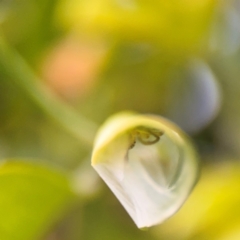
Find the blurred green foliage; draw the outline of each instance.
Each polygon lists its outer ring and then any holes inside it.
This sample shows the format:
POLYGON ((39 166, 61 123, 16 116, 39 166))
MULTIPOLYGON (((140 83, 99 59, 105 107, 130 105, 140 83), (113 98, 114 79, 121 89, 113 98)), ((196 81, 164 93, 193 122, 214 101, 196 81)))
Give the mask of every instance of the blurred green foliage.
POLYGON ((195 239, 213 239, 232 240, 239 239, 240 232, 239 211, 239 179, 240 99, 239 71, 240 47, 240 1, 200 0, 160 1, 130 0, 79 1, 1 0, 0 5, 0 43, 4 37, 10 46, 0 45, 0 155, 2 163, 0 167, 0 208, 0 239, 43 239, 47 240, 148 239, 195 239), (144 232, 137 229, 117 201, 96 176, 90 166, 91 149, 79 135, 85 132, 85 138, 91 141, 96 130, 85 127, 99 125, 111 114, 125 109, 154 114, 160 114, 171 119, 191 135, 199 151, 203 168, 203 174, 196 189, 182 210, 164 224, 144 232), (19 160, 5 161, 13 157, 19 159, 35 159, 27 162, 19 160), (81 129, 74 135, 74 129, 81 129), (55 167, 63 171, 53 170, 55 167), (37 159, 44 159, 44 163, 37 159))
POLYGON ((1 238, 6 240, 21 239, 39 239, 46 230, 58 221, 58 217, 63 216, 71 203, 74 199, 74 195, 70 190, 67 178, 59 171, 49 169, 38 164, 34 164, 30 162, 22 161, 18 159, 6 161, 1 163, 0 176, 0 185, 1 193, 0 200, 1 210, 0 233, 1 238))

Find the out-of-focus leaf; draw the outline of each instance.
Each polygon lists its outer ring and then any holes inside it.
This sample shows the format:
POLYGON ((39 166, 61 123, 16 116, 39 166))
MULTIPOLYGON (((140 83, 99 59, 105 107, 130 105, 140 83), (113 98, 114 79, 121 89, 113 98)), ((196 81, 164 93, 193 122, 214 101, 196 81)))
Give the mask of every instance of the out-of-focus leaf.
POLYGON ((239 53, 236 55, 230 55, 225 57, 221 54, 217 54, 212 56, 211 61, 212 68, 220 81, 222 87, 223 97, 223 103, 216 123, 214 126, 214 138, 216 139, 220 149, 232 154, 238 158, 240 155, 239 141, 240 135, 240 124, 239 126, 240 118, 240 110, 239 106, 240 98, 240 88, 239 73, 240 75, 239 60, 240 55, 239 53))
POLYGON ((169 1, 161 0, 153 0, 149 1, 143 0, 134 1, 116 0, 105 0, 101 1, 89 0, 77 1, 79 0, 63 0, 58 11, 58 17, 61 24, 72 30, 72 26, 81 32, 112 36, 115 36, 119 39, 134 41, 151 41, 159 44, 160 43, 163 49, 167 49, 172 52, 190 49, 202 40, 201 36, 208 27, 216 1, 212 0, 191 1, 187 0, 173 0, 169 1))
POLYGON ((4 22, 8 15, 11 4, 11 1, 7 1, 3 0, 1 1, 0 2, 0 24, 2 24, 4 22))
POLYGON ((54 37, 56 33, 56 29, 52 30, 52 20, 53 14, 57 0, 47 1, 48 0, 34 1, 30 0, 20 1, 15 1, 3 0, 8 3, 4 4, 9 8, 7 17, 3 23, 3 29, 10 42, 17 46, 20 51, 29 61, 32 65, 39 61, 39 54, 41 57, 43 50, 49 44, 54 37))
POLYGON ((43 236, 47 231, 67 209, 74 199, 74 195, 70 190, 66 176, 60 172, 35 164, 29 162, 15 161, 3 161, 0 167, 0 239, 9 240, 36 240, 43 236))

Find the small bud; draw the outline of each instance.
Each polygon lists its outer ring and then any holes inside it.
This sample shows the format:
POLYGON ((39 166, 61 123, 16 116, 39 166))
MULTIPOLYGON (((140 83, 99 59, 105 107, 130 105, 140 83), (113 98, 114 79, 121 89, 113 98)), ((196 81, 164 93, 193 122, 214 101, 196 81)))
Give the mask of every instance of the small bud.
POLYGON ((196 182, 198 174, 198 161, 194 150, 191 144, 185 135, 174 125, 167 120, 163 118, 155 116, 141 115, 130 113, 121 113, 110 118, 100 129, 96 139, 92 157, 92 165, 116 196, 139 228, 151 227, 162 222, 176 212, 184 202, 188 196, 196 182))

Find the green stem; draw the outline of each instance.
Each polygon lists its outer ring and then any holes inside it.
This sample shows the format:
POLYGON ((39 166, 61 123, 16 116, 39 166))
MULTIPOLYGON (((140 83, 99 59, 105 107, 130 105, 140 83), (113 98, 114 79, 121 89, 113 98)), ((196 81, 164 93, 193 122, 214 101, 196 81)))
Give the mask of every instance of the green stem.
POLYGON ((97 129, 97 125, 85 118, 74 110, 75 109, 64 102, 60 99, 46 86, 43 83, 33 72, 24 59, 13 49, 9 46, 0 32, 0 66, 4 72, 8 76, 17 84, 24 89, 27 94, 44 110, 51 116, 67 130, 76 137, 80 140, 86 145, 91 146, 97 129))

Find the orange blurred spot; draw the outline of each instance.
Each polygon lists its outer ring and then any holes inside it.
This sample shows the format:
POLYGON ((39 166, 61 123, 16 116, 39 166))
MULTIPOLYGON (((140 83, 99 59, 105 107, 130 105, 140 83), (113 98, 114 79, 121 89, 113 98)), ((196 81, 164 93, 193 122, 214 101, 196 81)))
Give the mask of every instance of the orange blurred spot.
POLYGON ((55 46, 47 55, 43 63, 42 73, 44 78, 53 89, 63 97, 69 100, 73 100, 78 99, 86 95, 90 90, 93 86, 93 84, 97 79, 104 59, 105 53, 105 48, 102 43, 98 42, 94 42, 85 40, 80 40, 74 37, 68 37, 55 46))

